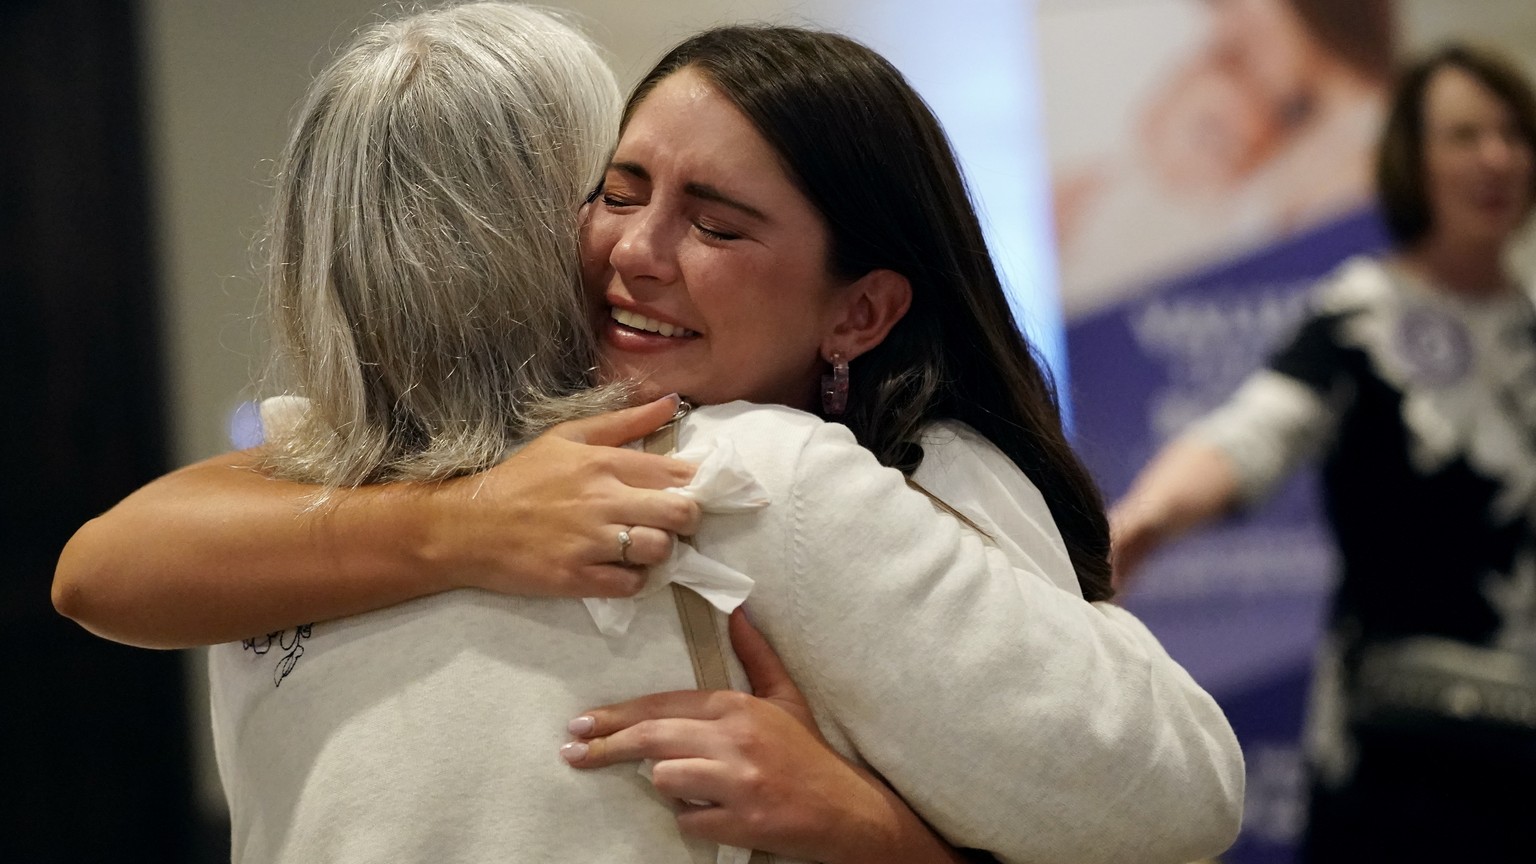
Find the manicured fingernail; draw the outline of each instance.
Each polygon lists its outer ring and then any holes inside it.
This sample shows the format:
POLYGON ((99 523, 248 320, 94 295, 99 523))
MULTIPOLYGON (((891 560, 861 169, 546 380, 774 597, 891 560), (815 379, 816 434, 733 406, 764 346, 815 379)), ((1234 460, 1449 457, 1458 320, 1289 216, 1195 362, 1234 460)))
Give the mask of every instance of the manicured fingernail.
POLYGON ((584 736, 590 734, 595 727, 595 721, 593 717, 588 715, 584 715, 571 720, 568 724, 567 729, 570 734, 578 736, 584 736))
POLYGON ((574 763, 583 759, 587 754, 589 749, 587 744, 580 742, 571 742, 564 745, 560 748, 560 755, 567 763, 574 763))

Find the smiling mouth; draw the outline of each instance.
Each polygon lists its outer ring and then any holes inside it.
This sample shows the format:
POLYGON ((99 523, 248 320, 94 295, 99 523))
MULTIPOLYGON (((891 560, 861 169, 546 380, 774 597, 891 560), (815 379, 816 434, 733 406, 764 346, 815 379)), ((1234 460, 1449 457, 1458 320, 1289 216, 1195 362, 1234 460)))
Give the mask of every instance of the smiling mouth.
POLYGON ((610 306, 610 315, 611 319, 622 325, 631 329, 673 338, 685 338, 699 335, 697 332, 678 326, 647 317, 631 311, 610 306))

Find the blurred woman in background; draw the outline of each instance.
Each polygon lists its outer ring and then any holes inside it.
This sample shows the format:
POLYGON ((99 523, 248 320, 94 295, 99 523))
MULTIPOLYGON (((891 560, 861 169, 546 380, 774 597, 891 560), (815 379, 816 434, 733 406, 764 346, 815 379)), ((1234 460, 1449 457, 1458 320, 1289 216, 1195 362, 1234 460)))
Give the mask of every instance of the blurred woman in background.
POLYGON ((1523 699, 1536 700, 1536 364, 1536 320, 1529 288, 1509 267, 1507 252, 1536 202, 1536 103, 1530 85, 1508 61, 1472 47, 1450 45, 1407 69, 1398 83, 1377 153, 1377 194, 1396 249, 1381 259, 1354 258, 1315 290, 1310 313, 1291 340, 1223 406, 1159 452, 1112 511, 1116 581, 1126 585, 1147 555, 1187 530, 1257 500, 1311 456, 1323 458, 1327 513, 1343 561, 1325 644, 1319 659, 1307 735, 1313 778, 1306 855, 1310 861, 1415 860, 1529 861, 1536 851, 1526 820, 1536 796, 1536 724, 1521 719, 1523 699))

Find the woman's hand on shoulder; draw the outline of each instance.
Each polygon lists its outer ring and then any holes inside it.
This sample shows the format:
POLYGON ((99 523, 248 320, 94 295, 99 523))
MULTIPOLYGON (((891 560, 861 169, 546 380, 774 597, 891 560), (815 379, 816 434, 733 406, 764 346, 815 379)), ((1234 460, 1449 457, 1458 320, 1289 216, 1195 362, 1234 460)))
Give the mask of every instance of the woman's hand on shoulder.
POLYGON ((423 554, 440 565, 457 569, 464 584, 502 593, 541 596, 606 597, 631 595, 643 586, 647 567, 669 559, 676 534, 690 535, 698 526, 700 510, 690 498, 662 490, 686 485, 695 469, 686 462, 620 447, 655 431, 673 417, 677 399, 669 396, 641 406, 558 425, 488 471, 448 481, 434 497, 431 538, 423 554), (629 544, 622 543, 621 532, 627 533, 629 544))
POLYGON ((818 732, 806 701, 767 642, 738 609, 730 620, 731 639, 755 692, 697 690, 662 693, 596 709, 570 722, 570 730, 578 739, 562 747, 561 754, 573 767, 587 769, 647 759, 654 760, 652 782, 659 793, 676 802, 678 826, 685 834, 728 845, 835 864, 870 861, 903 862, 967 860, 932 833, 896 794, 870 773, 839 756, 818 732))
POLYGON ((645 567, 668 561, 676 535, 693 533, 699 525, 699 506, 687 497, 663 490, 686 485, 693 477, 694 465, 621 446, 644 437, 673 418, 677 398, 669 397, 636 407, 557 425, 490 470, 449 481, 433 496, 431 540, 423 552, 428 561, 458 570, 461 583, 497 592, 541 596, 628 596, 645 586, 645 567))

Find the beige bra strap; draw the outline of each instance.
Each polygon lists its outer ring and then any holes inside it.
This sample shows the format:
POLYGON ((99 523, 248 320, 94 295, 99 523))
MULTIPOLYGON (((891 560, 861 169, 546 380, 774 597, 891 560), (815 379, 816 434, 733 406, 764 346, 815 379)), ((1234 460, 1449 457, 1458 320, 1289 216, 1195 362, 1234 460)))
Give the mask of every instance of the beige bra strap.
POLYGON ((694 591, 674 583, 672 589, 683 631, 688 644, 696 682, 698 689, 719 690, 732 689, 723 650, 715 624, 715 611, 708 601, 694 591))
MULTIPOLYGON (((697 687, 701 689, 731 689, 724 653, 715 624, 715 609, 697 592, 674 583, 672 589, 682 627, 689 649, 697 687)), ((644 442, 646 452, 668 456, 676 450, 677 425, 674 420, 647 437, 644 442)), ((692 543, 691 538, 679 537, 679 542, 692 543)))
MULTIPOLYGON (((732 689, 724 651, 716 624, 716 611, 712 605, 695 591, 674 583, 671 587, 693 667, 696 684, 699 689, 716 690, 732 689)), ((676 450, 677 424, 675 420, 645 438, 644 447, 646 452, 668 456, 676 450)), ((748 864, 770 864, 775 858, 764 851, 753 850, 748 864)), ((679 537, 680 542, 692 543, 691 538, 679 537)))

